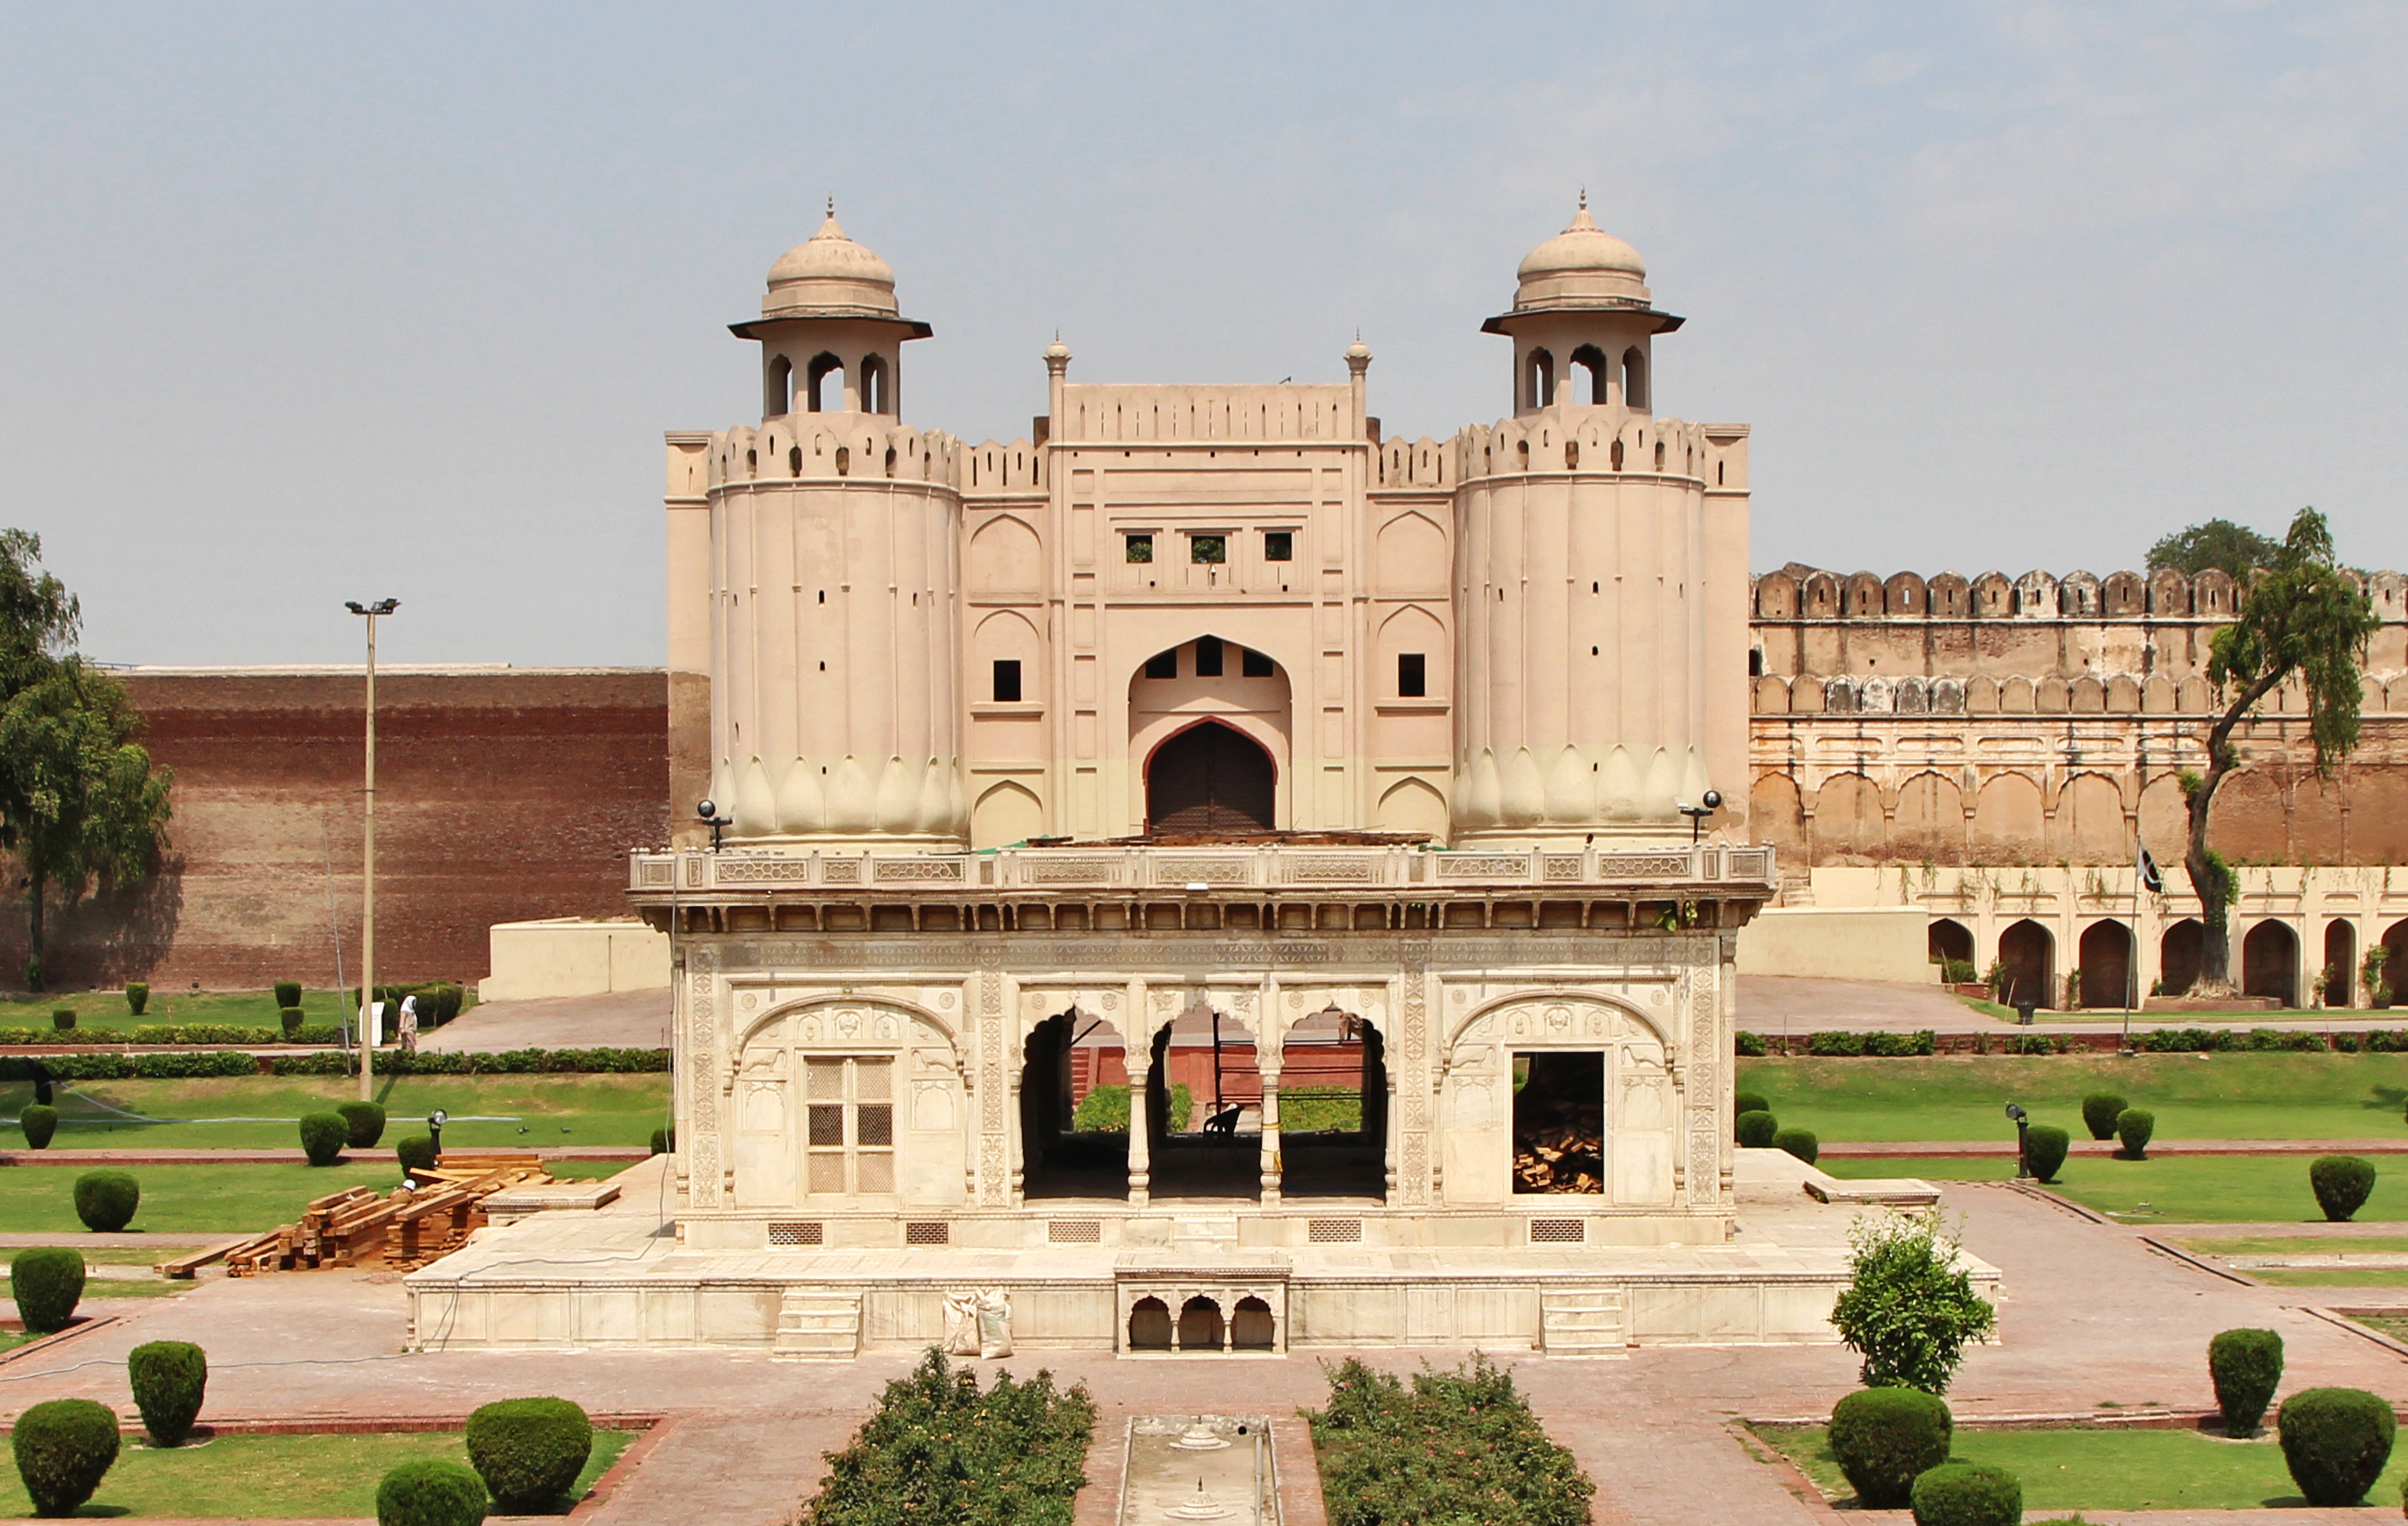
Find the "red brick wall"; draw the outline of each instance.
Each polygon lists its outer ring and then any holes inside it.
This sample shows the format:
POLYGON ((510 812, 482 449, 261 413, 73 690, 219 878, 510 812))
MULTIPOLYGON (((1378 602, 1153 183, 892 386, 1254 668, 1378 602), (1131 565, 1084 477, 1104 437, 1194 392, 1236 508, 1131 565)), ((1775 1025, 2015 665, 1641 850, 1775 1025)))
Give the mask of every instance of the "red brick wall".
MULTIPOLYGON (((379 672, 378 967, 380 978, 475 980, 487 972, 489 924, 544 915, 624 915, 625 850, 666 840, 666 687, 659 669, 405 669, 379 672)), ((136 893, 50 911, 49 985, 60 989, 145 978, 156 986, 257 988, 285 977, 325 987, 336 980, 327 859, 347 979, 359 979, 364 685, 357 671, 133 670, 123 676, 134 702, 146 715, 152 759, 176 770, 169 858, 161 875, 136 893)), ((24 899, 12 879, 0 895, 0 985, 20 985, 27 938, 24 899)))

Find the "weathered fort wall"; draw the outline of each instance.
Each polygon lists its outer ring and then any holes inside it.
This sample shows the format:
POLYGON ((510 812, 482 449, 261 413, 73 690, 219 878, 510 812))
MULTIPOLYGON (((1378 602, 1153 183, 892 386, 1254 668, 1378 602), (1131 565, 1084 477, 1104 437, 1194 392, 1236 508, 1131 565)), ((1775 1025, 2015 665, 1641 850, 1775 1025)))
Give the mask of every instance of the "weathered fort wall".
MULTIPOLYGON (((1794 566, 1754 580, 1751 832, 1783 846, 1790 867, 1881 864, 2128 865, 2135 834, 2172 870, 2185 832, 2179 772, 2202 767, 2202 736, 2220 705, 2205 675, 2212 632, 2232 619, 2237 589, 2223 572, 2003 577, 1843 574, 1794 566)), ((2408 863, 2408 578, 2387 570, 2362 579, 2383 626, 2369 650, 2361 746, 2352 763, 2327 783, 2315 779, 2303 691, 2287 685, 2237 738, 2245 769, 2220 788, 2213 820, 2218 847, 2237 862, 2315 865, 2408 863)))
MULTIPOLYGON (((378 966, 384 978, 474 980, 486 972, 490 924, 544 915, 623 915, 626 849, 666 841, 666 691, 659 669, 380 668, 379 674, 378 966)), ((364 684, 358 668, 129 669, 121 676, 147 720, 153 760, 176 770, 166 871, 136 895, 88 901, 49 917, 50 985, 59 990, 145 978, 157 986, 260 987, 282 977, 327 987, 337 975, 332 923, 339 921, 347 978, 359 979, 364 684)), ((27 933, 22 891, 12 882, 0 896, 0 986, 20 984, 27 933)))

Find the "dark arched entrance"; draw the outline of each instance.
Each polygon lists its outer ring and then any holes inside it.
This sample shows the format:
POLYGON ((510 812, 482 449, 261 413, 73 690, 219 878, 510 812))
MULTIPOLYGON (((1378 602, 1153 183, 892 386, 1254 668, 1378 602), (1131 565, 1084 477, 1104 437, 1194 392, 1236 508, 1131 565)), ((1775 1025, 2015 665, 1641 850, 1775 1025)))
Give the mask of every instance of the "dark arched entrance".
POLYGON ((1154 752, 1147 768, 1147 829, 1150 834, 1269 831, 1273 829, 1275 810, 1275 766, 1263 748, 1229 727, 1208 722, 1173 736, 1154 752))
POLYGON ((2162 995, 2180 998, 2189 992, 2199 976, 2203 958, 2204 929, 2200 920, 2186 917, 2168 928, 2161 937, 2160 978, 2157 984, 2162 995))
POLYGON ((2250 929, 2243 943, 2243 990, 2247 995, 2270 998, 2286 1009, 2298 1006, 2298 937, 2287 925, 2267 919, 2250 929))
POLYGON ((2080 977, 2078 996, 2081 1006, 2093 1009, 2124 1008, 2130 1000, 2131 963, 2133 941, 2129 929, 2120 922, 2100 921, 2083 931, 2078 951, 2080 977))
POLYGON ((2010 926, 2001 934, 1998 957, 2002 979, 2000 1001, 2012 1007, 2028 1001, 2037 1007, 2055 1008, 2059 996, 2053 988, 2054 939, 2046 929, 2028 917, 2010 926))

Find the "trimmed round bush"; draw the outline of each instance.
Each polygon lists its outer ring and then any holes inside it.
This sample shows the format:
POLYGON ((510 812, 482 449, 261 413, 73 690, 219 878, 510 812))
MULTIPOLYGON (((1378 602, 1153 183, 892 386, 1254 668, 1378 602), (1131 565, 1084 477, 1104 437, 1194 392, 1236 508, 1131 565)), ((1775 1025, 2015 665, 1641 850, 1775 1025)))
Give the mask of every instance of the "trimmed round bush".
POLYGON ((124 994, 130 1015, 138 1016, 145 1015, 150 990, 148 983, 136 982, 128 982, 124 988, 124 994))
POLYGON ((9 1281, 11 1294, 27 1332, 45 1335, 65 1328, 72 1318, 86 1282, 86 1266, 80 1252, 69 1247, 31 1247, 11 1252, 9 1281))
POLYGON ((404 1173, 416 1173, 432 1169, 436 1160, 436 1150, 432 1136, 425 1134, 406 1135, 396 1142, 395 1154, 404 1173))
POLYGON ((157 1341, 137 1346, 128 1354, 127 1366, 132 1393, 152 1444, 172 1448, 188 1439, 202 1406, 208 1376, 207 1357, 199 1346, 179 1341, 157 1341))
POLYGON ((2210 1374, 2228 1434, 2243 1438, 2256 1432, 2279 1384, 2284 1366, 2284 1346, 2279 1333, 2269 1329, 2240 1328, 2222 1332, 2211 1340, 2208 1354, 2210 1374))
POLYGON ((1734 1116, 1742 1116, 1750 1112, 1771 1111, 1769 1101, 1760 1094, 1749 1092, 1738 1092, 1734 1100, 1734 1116))
POLYGON ((350 1135, 350 1126, 340 1114, 330 1112, 308 1114, 299 1119, 300 1139, 309 1165, 316 1167, 332 1166, 339 1159, 350 1135))
POLYGON ((651 1153, 655 1156, 673 1153, 675 1148, 675 1135, 673 1128, 653 1130, 651 1138, 651 1153))
POLYGON ((2102 1091, 2086 1095, 2080 1106, 2085 1125, 2094 1140, 2102 1141, 2116 1137, 2118 1117, 2129 1105, 2127 1099, 2115 1093, 2102 1091))
POLYGON ((1772 1146, 1779 1129, 1777 1118, 1769 1111, 1756 1110, 1742 1115, 1738 1117, 1735 1128, 1737 1143, 1742 1146, 1761 1148, 1772 1146))
POLYGON ((1772 1140, 1773 1146, 1789 1154, 1802 1161, 1811 1164, 1817 1159, 1819 1149, 1818 1138, 1813 1131, 1801 1129, 1785 1129, 1776 1131, 1772 1140))
POLYGON ((387 1121, 386 1110, 379 1103, 361 1101, 350 1101, 337 1105, 335 1111, 347 1122, 347 1146, 361 1149, 371 1148, 379 1143, 387 1121))
POLYGON ((2317 1202, 2328 1221, 2347 1222, 2367 1201, 2376 1181, 2375 1165, 2361 1157, 2329 1156, 2316 1159, 2310 1166, 2311 1186, 2317 1202))
POLYGON ((405 1463, 387 1474, 379 1485, 376 1499, 378 1526, 480 1526, 487 1514, 486 1489, 477 1474, 463 1465, 446 1461, 425 1461, 405 1463))
POLYGON ((273 992, 276 1003, 280 1009, 299 1009, 302 1000, 302 983, 290 981, 280 981, 273 984, 273 992))
POLYGON ((504 1514, 533 1514, 552 1508, 566 1494, 589 1460, 594 1431, 586 1413, 577 1404, 552 1396, 497 1402, 481 1406, 468 1418, 465 1440, 470 1461, 504 1514))
POLYGON ((307 1019, 304 1011, 299 1005, 284 1005, 280 1008, 280 1023, 285 1042, 295 1042, 307 1019))
POLYGON ((2068 1130, 2054 1125, 2032 1125, 2025 1133, 2026 1162, 2033 1176, 2045 1184, 2055 1180, 2070 1151, 2071 1138, 2068 1130))
POLYGON ((2115 1131, 2122 1147, 2118 1153, 2128 1159, 2144 1159, 2146 1147, 2154 1133, 2154 1114, 2148 1111, 2128 1107, 2117 1116, 2115 1131))
POLYGON ((54 1107, 30 1103, 19 1109, 19 1123, 30 1149, 39 1150, 48 1147, 57 1129, 58 1114, 54 1107))
POLYGON ((73 1008, 57 1008, 52 1011, 51 1015, 54 1030, 61 1031, 71 1031, 77 1027, 77 1014, 73 1008))
POLYGON ((2023 1514, 2021 1486, 2015 1476, 2003 1470, 1973 1463, 1948 1463, 1929 1469, 1915 1479, 1910 1497, 1914 1526, 2020 1526, 2023 1514))
POLYGON ((2388 1463, 2397 1423, 2388 1401, 2365 1390, 2339 1388, 2303 1389, 2285 1401, 2277 1415, 2280 1446, 2293 1480, 2312 1507, 2334 1507, 2358 1504, 2388 1463))
POLYGON ((137 1181, 129 1172, 104 1170, 83 1173, 74 1184, 73 1198, 78 1216, 87 1229, 95 1232, 115 1232, 124 1230, 132 1221, 139 1205, 140 1192, 137 1181))
POLYGON ((72 1516, 91 1497, 119 1455, 120 1444, 117 1418, 108 1407, 90 1400, 65 1399, 36 1404, 18 1417, 12 1438, 15 1463, 37 1516, 49 1518, 72 1516))
POLYGON ((1900 1387, 1862 1389, 1842 1398, 1834 1407, 1828 1432, 1828 1444, 1841 1468, 1864 1507, 1889 1510, 1908 1504, 1915 1478, 1947 1461, 1953 1438, 1953 1415, 1943 1400, 1922 1390, 1900 1387))

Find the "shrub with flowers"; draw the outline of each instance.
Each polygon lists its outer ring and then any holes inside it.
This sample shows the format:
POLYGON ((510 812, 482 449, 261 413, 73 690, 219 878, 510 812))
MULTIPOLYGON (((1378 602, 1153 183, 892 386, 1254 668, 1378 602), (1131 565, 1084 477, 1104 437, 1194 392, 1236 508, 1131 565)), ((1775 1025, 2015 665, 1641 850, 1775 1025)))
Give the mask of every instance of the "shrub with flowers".
POLYGON ((1507 1373, 1477 1354, 1468 1366, 1452 1371, 1425 1370, 1412 1378, 1410 1390, 1401 1379, 1352 1360, 1330 1369, 1331 1396, 1326 1410, 1309 1412, 1331 1526, 1588 1526, 1594 1486, 1565 1449, 1548 1438, 1507 1373))

